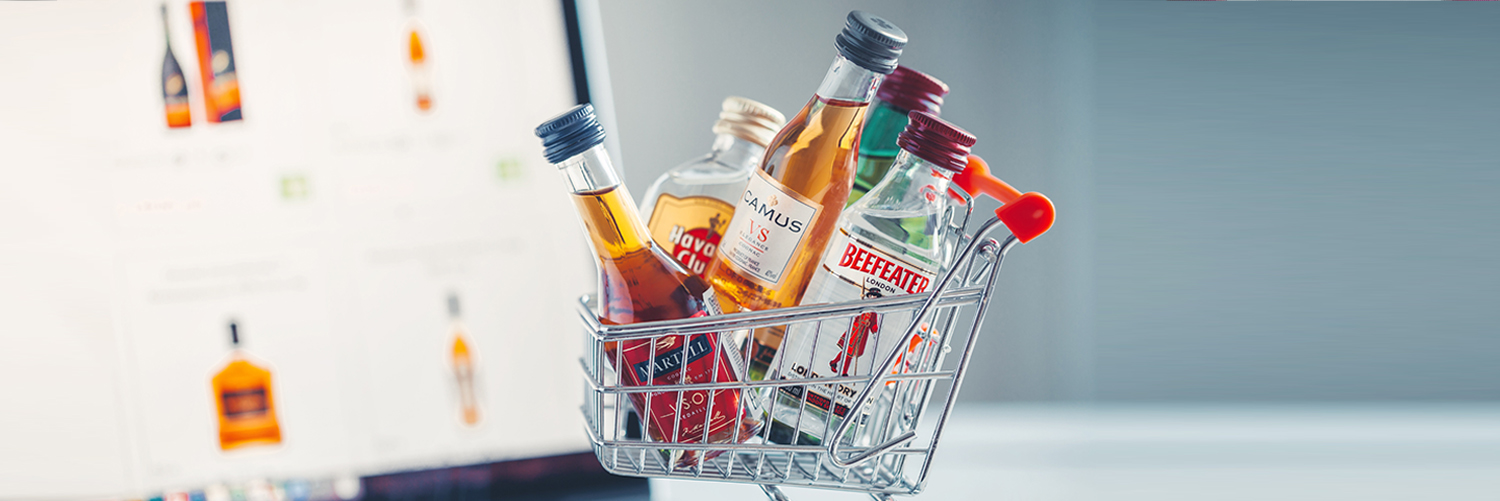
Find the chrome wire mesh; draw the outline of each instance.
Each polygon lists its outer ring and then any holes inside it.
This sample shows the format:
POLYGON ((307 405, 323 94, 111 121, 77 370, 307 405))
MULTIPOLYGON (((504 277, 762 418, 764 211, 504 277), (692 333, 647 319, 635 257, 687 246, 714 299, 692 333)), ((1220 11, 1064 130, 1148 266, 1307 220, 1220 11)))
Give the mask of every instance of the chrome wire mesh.
MULTIPOLYGON (((1017 243, 1013 235, 998 243, 987 235, 1004 226, 992 219, 970 238, 948 272, 926 293, 688 319, 609 326, 598 322, 593 297, 583 296, 576 307, 585 330, 582 366, 587 384, 582 408, 586 430, 596 455, 606 470, 619 475, 760 484, 773 499, 784 499, 775 486, 784 485, 865 492, 880 498, 921 492, 944 425, 958 393, 1005 254, 1017 243), (922 328, 934 342, 896 371, 903 350, 893 350, 875 369, 849 376, 802 379, 749 380, 741 371, 739 382, 631 386, 625 384, 613 368, 621 366, 620 350, 611 355, 607 347, 617 342, 680 336, 685 346, 689 336, 704 334, 717 337, 746 366, 750 355, 742 350, 751 329, 823 322, 851 323, 863 313, 913 312, 911 324, 881 328, 875 336, 902 336, 895 346, 906 347, 922 328), (762 421, 758 435, 742 443, 705 443, 712 408, 704 413, 703 436, 675 442, 652 439, 643 431, 650 423, 631 423, 629 394, 645 393, 646 398, 681 398, 689 390, 738 391, 743 405, 750 405, 750 413, 736 413, 736 430, 745 416, 762 421), (805 387, 822 386, 831 394, 840 385, 860 389, 844 415, 861 419, 825 419, 820 436, 830 438, 817 445, 786 445, 769 441, 772 416, 780 388, 791 388, 800 398, 793 437, 803 432, 809 392, 805 387), (937 421, 922 422, 930 401, 940 394, 937 421)), ((652 342, 650 359, 656 359, 656 343, 652 342)), ((679 418, 670 429, 677 430, 683 424, 679 418)))

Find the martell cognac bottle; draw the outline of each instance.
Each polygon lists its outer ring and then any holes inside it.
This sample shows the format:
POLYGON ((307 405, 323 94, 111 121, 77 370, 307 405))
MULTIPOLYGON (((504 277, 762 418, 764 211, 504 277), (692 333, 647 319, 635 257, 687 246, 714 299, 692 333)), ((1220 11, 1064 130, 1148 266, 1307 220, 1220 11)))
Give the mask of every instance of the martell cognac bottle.
MULTIPOLYGON (((856 153, 866 110, 884 76, 892 72, 908 37, 892 23, 865 12, 853 11, 847 16, 845 29, 835 39, 838 53, 812 100, 770 141, 760 169, 749 179, 715 260, 707 275, 727 309, 761 310, 797 305, 829 240, 849 194, 856 167, 856 153)), ((762 328, 753 333, 751 377, 759 379, 781 342, 782 328, 762 328)))
POLYGON ((211 379, 218 415, 219 444, 223 451, 248 446, 277 444, 281 442, 281 433, 275 410, 271 371, 256 364, 241 347, 237 323, 231 322, 229 328, 233 350, 228 363, 211 379))
MULTIPOLYGON (((719 314, 718 304, 713 289, 666 254, 651 238, 623 185, 618 180, 603 145, 605 134, 589 104, 574 108, 540 125, 535 132, 543 140, 546 158, 563 172, 599 263, 600 275, 596 313, 603 324, 620 324, 689 318, 719 314)), ((668 336, 607 344, 606 356, 625 385, 641 386, 741 381, 743 372, 737 348, 711 333, 688 336, 668 336)), ((688 443, 739 443, 755 435, 761 425, 749 408, 742 409, 740 390, 697 390, 630 394, 630 401, 645 423, 646 434, 655 441, 688 443)), ((690 452, 674 458, 680 467, 696 462, 696 455, 690 452)))

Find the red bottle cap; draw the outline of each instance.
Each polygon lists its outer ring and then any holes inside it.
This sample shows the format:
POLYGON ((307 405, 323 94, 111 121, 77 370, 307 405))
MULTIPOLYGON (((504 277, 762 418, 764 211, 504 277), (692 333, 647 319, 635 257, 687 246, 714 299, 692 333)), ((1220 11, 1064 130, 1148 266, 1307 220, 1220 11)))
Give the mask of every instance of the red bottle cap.
POLYGON ((893 73, 885 77, 876 94, 877 98, 899 109, 907 111, 922 111, 938 115, 943 102, 943 98, 949 91, 949 87, 941 81, 931 76, 904 66, 897 66, 893 73))
POLYGON ((909 114, 909 122, 906 128, 898 137, 897 143, 900 148, 939 167, 956 172, 962 171, 966 166, 970 148, 976 143, 976 137, 966 131, 927 112, 914 111, 909 114))

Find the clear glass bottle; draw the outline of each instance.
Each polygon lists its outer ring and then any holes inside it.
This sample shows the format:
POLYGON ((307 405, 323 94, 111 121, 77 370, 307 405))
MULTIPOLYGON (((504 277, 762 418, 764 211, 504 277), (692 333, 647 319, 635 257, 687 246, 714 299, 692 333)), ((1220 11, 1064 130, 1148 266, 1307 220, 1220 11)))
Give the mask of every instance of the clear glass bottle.
MULTIPOLYGON (((771 141, 760 169, 750 179, 736 206, 734 216, 725 234, 725 242, 707 274, 726 310, 760 310, 797 305, 834 231, 834 225, 844 207, 854 175, 857 148, 866 109, 884 75, 892 72, 908 37, 890 21, 856 10, 847 16, 845 29, 834 40, 838 53, 813 98, 771 141)), ((781 327, 757 329, 753 335, 750 377, 758 379, 782 342, 781 327)))
MULTIPOLYGON (((913 111, 909 125, 898 140, 903 151, 896 158, 890 173, 866 196, 847 210, 838 221, 837 231, 800 304, 820 304, 927 292, 954 254, 950 249, 958 243, 948 229, 953 210, 967 211, 961 200, 949 195, 952 176, 966 167, 968 153, 976 137, 930 114, 913 111)), ((797 324, 790 329, 768 372, 769 379, 814 379, 824 377, 867 376, 881 370, 903 370, 903 367, 874 368, 898 347, 903 333, 913 320, 910 312, 875 313, 866 312, 849 321, 835 320, 812 324, 797 324)), ((846 416, 862 384, 788 386, 776 390, 771 415, 770 441, 818 445, 846 416)), ((921 341, 903 348, 920 349, 921 341)))
POLYGON ((745 98, 731 96, 723 101, 719 118, 713 127, 716 137, 709 154, 668 170, 648 189, 640 207, 653 240, 689 271, 701 276, 712 261, 733 213, 735 201, 740 197, 751 174, 759 165, 768 143, 785 123, 785 117, 778 111, 764 104, 745 98))
POLYGON ((894 72, 886 77, 878 89, 862 131, 855 178, 847 204, 852 205, 884 178, 896 156, 901 150, 897 143, 898 137, 908 124, 908 115, 913 111, 921 111, 940 116, 940 108, 949 89, 945 83, 927 74, 898 65, 894 72))
MULTIPOLYGON (((598 261, 600 273, 596 313, 603 324, 620 324, 719 315, 718 302, 707 283, 678 264, 648 237, 648 233, 624 186, 620 182, 603 147, 604 133, 591 106, 585 103, 542 124, 535 132, 543 140, 548 161, 556 165, 564 176, 598 261)), ((743 373, 738 347, 710 333, 690 336, 666 336, 606 344, 606 357, 624 385, 641 386, 742 381, 743 373)), ((742 407, 740 390, 696 390, 630 393, 630 402, 643 419, 647 436, 656 441, 690 443, 739 443, 755 435, 761 426, 753 406, 742 407)), ((679 467, 695 463, 697 454, 689 452, 671 458, 679 467)), ((705 457, 711 457, 723 451, 712 451, 705 457)))

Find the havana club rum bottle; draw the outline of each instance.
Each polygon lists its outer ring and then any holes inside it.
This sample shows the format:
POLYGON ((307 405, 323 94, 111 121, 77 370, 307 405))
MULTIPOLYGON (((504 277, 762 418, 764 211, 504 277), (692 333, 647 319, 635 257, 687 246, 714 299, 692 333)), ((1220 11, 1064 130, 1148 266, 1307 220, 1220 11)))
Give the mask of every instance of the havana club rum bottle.
MULTIPOLYGON (((543 140, 546 158, 563 173, 598 260, 600 275, 596 313, 604 324, 620 324, 707 316, 720 313, 714 291, 701 279, 686 270, 652 241, 634 205, 613 169, 603 143, 605 136, 591 106, 585 103, 541 124, 535 132, 543 140)), ((624 385, 643 386, 741 381, 743 373, 738 348, 713 334, 671 336, 607 344, 605 357, 609 360, 624 385)), ((761 425, 750 408, 742 408, 740 390, 696 390, 630 394, 630 401, 645 423, 646 435, 655 441, 687 443, 739 443, 755 435, 761 425)), ((689 452, 672 459, 681 467, 696 462, 696 453, 689 452)))
MULTIPOLYGON (((847 209, 838 221, 835 235, 810 284, 801 304, 821 304, 927 292, 950 260, 957 242, 947 225, 952 210, 966 210, 963 199, 949 196, 953 176, 967 167, 969 151, 976 137, 926 112, 911 112, 910 122, 897 141, 903 151, 897 155, 889 173, 869 194, 847 209)), ((793 325, 771 365, 770 379, 813 379, 825 377, 868 376, 883 370, 906 370, 907 359, 896 362, 903 367, 874 367, 900 346, 902 333, 914 321, 910 311, 885 313, 864 312, 848 322, 832 321, 793 325)), ((775 392, 770 439, 775 442, 816 445, 847 417, 854 398, 862 388, 862 384, 815 385, 782 387, 775 392)), ((920 327, 918 337, 901 348, 908 356, 918 353, 932 333, 920 327)))
POLYGON ((734 203, 743 192, 746 182, 759 165, 768 143, 785 122, 784 115, 769 106, 742 97, 728 97, 723 102, 719 121, 712 127, 717 136, 708 155, 676 167, 663 174, 650 188, 642 201, 641 209, 653 240, 693 274, 701 276, 715 256, 734 209, 734 203))
POLYGON ((167 125, 171 128, 191 127, 191 116, 188 92, 185 78, 179 64, 172 51, 170 33, 167 14, 167 7, 163 3, 161 11, 166 47, 162 71, 162 87, 167 125))
POLYGON ((219 443, 223 451, 247 446, 279 444, 281 440, 281 433, 275 411, 271 372, 259 365, 241 348, 237 324, 231 321, 229 328, 233 349, 228 362, 211 380, 218 414, 219 443))
POLYGON ((475 367, 466 329, 460 317, 460 303, 456 294, 449 294, 448 299, 448 309, 451 326, 451 341, 449 345, 449 355, 459 397, 459 418, 464 425, 473 427, 479 424, 481 415, 475 388, 475 367))
MULTIPOLYGON (((845 29, 835 39, 838 53, 813 98, 770 142, 759 171, 754 172, 739 200, 718 255, 707 274, 726 309, 762 310, 798 304, 845 204, 854 176, 857 150, 866 109, 884 75, 892 72, 908 37, 892 23, 865 12, 853 11, 847 16, 845 29)), ((752 338, 751 377, 758 380, 781 343, 781 327, 757 329, 752 338)))
POLYGON ((855 178, 847 205, 852 205, 884 178, 896 156, 901 150, 897 143, 898 137, 907 126, 909 112, 922 111, 939 116, 944 97, 949 91, 948 85, 929 75, 900 65, 881 83, 862 131, 855 178))

